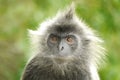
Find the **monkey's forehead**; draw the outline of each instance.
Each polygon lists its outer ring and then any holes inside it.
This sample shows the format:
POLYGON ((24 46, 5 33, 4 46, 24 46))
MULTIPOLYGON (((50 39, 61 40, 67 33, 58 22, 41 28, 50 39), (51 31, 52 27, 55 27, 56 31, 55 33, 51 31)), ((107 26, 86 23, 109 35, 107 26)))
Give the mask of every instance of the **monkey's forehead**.
POLYGON ((71 20, 72 21, 65 20, 67 21, 61 21, 52 19, 47 21, 46 21, 41 24, 40 25, 37 31, 40 33, 38 34, 44 34, 45 32, 49 33, 54 32, 75 32, 81 29, 77 23, 71 20), (78 29, 78 27, 79 27, 79 28, 78 29))
POLYGON ((62 25, 53 25, 51 28, 47 29, 51 32, 63 33, 67 33, 76 32, 77 30, 75 25, 64 25, 60 24, 62 25))

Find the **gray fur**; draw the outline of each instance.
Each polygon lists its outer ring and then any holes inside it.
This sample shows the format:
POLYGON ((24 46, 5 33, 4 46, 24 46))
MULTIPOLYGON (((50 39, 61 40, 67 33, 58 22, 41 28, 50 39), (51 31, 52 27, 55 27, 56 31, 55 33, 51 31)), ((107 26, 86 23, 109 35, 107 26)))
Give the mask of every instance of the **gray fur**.
POLYGON ((21 80, 99 80, 99 75, 98 77, 97 69, 98 65, 102 59, 100 58, 104 57, 104 50, 101 46, 102 41, 97 37, 91 29, 80 20, 77 18, 72 7, 66 10, 62 13, 63 12, 58 13, 55 18, 48 20, 42 23, 39 28, 35 31, 30 30, 30 38, 31 36, 32 45, 34 48, 37 54, 30 60, 26 66, 21 80), (69 56, 62 57, 56 56, 53 55, 52 52, 48 47, 46 43, 47 41, 47 39, 50 33, 54 32, 58 33, 59 31, 59 30, 57 31, 56 27, 58 28, 59 27, 64 28, 65 26, 69 27, 68 29, 64 29, 65 32, 69 32, 76 35, 78 40, 79 40, 77 49, 69 56), (71 27, 71 31, 70 29, 71 27))

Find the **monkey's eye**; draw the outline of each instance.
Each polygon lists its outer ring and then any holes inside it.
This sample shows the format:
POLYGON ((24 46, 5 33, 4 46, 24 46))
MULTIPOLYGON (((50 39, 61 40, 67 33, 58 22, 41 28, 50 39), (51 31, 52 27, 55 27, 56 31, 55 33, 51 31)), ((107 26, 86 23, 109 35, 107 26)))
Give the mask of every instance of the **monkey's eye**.
POLYGON ((66 42, 67 40, 68 44, 73 44, 74 42, 74 41, 73 37, 68 36, 67 38, 66 36, 66 42))
POLYGON ((52 36, 51 38, 50 36, 50 42, 53 43, 57 43, 58 39, 56 36, 52 36))

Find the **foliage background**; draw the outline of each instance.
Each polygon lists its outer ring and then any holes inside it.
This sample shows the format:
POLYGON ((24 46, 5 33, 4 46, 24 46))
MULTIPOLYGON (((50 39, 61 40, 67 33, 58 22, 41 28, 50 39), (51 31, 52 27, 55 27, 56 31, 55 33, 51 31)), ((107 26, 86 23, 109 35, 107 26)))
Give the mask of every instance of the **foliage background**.
MULTIPOLYGON (((21 75, 21 73, 29 57, 30 57, 29 42, 27 34, 27 29, 36 29, 40 22, 44 21, 47 18, 56 14, 59 9, 64 9, 67 5, 71 4, 72 0, 0 0, 0 64, 0 80, 19 80, 21 75)), ((120 31, 120 0, 73 0, 76 4, 76 12, 79 17, 82 17, 83 20, 99 33, 102 38, 103 38, 105 42, 105 46, 107 50, 107 55, 108 53, 107 60, 105 66, 101 67, 100 71, 99 71, 101 79, 102 80, 120 80, 120 31)))

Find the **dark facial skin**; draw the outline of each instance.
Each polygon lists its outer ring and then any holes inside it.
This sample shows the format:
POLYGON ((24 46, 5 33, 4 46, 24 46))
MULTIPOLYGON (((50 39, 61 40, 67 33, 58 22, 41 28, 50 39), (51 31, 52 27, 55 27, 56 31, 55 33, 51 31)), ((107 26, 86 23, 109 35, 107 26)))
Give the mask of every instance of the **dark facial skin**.
POLYGON ((51 49, 51 52, 52 50, 54 55, 64 56, 68 56, 72 54, 75 50, 77 47, 78 41, 75 35, 65 34, 64 33, 58 34, 53 33, 49 35, 47 42, 48 47, 51 49))

